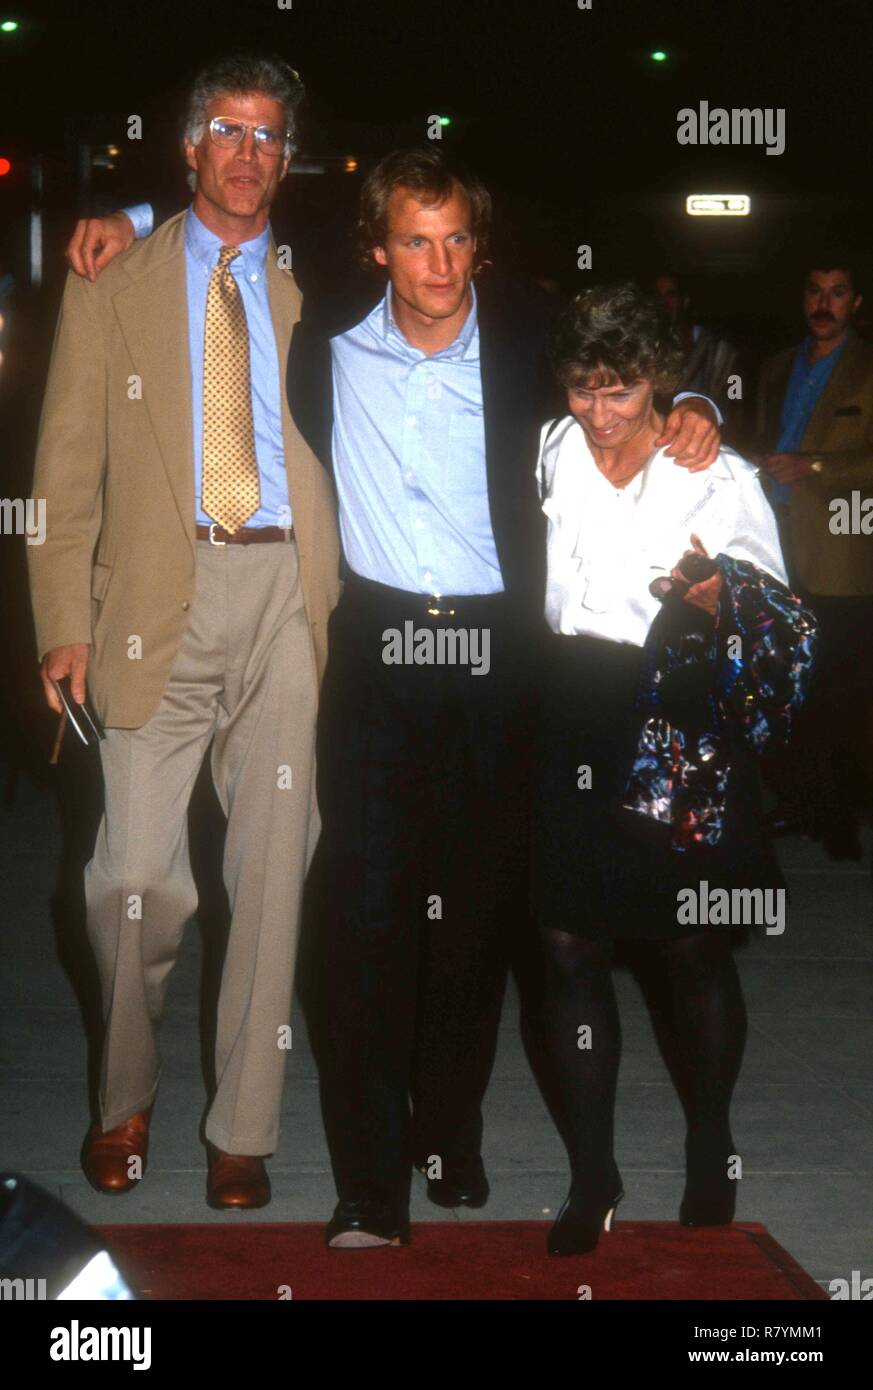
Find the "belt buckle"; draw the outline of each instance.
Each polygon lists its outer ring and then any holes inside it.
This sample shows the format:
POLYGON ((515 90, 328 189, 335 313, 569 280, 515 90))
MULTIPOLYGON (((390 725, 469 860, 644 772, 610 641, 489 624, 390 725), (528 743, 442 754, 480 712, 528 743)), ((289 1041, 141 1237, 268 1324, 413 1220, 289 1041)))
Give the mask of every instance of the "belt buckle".
POLYGON ((431 595, 428 599, 427 613, 432 616, 455 616, 456 609, 445 609, 435 606, 441 599, 441 595, 431 595))
POLYGON ((218 523, 212 522, 209 526, 209 544, 216 546, 226 546, 227 542, 214 539, 214 532, 218 523))

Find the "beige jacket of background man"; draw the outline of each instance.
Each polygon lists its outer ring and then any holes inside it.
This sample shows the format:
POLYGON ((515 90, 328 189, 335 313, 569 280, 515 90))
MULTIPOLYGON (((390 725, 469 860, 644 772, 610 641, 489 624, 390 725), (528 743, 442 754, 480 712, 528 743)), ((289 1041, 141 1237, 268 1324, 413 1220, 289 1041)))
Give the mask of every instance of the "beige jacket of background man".
MULTIPOLYGON (((75 643, 93 643, 87 681, 97 714, 108 727, 136 728, 144 724, 158 706, 189 619, 195 586, 195 513, 192 415, 183 212, 110 263, 94 284, 71 273, 65 287, 41 421, 32 494, 46 501, 46 539, 42 546, 27 546, 39 657, 52 648, 75 643)), ((289 496, 299 556, 302 589, 318 678, 325 668, 328 619, 339 593, 336 511, 331 481, 290 418, 282 379, 280 393, 289 496)), ((279 268, 273 243, 267 253, 268 294, 282 374, 294 326, 300 316, 301 296, 291 272, 279 268)))
MULTIPOLYGON (((822 470, 791 487, 790 522, 790 548, 795 582, 807 593, 843 597, 873 595, 873 535, 833 534, 829 526, 832 516, 828 502, 841 497, 851 504, 851 491, 859 491, 863 498, 873 498, 873 348, 850 329, 847 344, 820 397, 801 441, 800 451, 821 460, 822 470)), ((795 346, 767 360, 762 370, 758 396, 757 435, 760 446, 769 452, 776 450, 783 405, 796 352, 795 346)))

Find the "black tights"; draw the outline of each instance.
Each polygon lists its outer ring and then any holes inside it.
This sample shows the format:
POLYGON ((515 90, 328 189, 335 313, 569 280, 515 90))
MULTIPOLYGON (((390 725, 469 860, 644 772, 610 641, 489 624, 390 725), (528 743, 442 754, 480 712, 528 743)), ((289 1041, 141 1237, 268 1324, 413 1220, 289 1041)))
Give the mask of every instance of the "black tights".
MULTIPOLYGON (((591 941, 559 930, 544 932, 547 984, 544 1012, 547 1035, 557 1073, 562 1127, 570 1156, 574 1188, 612 1197, 618 1178, 613 1155, 615 1093, 621 1049, 621 1030, 612 976, 613 943, 591 941)), ((696 1156, 724 1173, 724 1157, 732 1151, 729 1118, 730 1099, 740 1069, 746 1036, 746 1011, 728 934, 713 930, 646 944, 665 1008, 660 1029, 671 1045, 670 1067, 686 1117, 689 1169, 696 1156)))

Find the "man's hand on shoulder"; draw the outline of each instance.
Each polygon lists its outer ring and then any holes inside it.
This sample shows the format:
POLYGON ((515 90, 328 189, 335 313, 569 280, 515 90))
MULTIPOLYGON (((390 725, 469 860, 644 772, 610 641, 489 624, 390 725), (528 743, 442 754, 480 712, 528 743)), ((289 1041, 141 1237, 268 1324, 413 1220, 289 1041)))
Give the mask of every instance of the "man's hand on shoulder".
POLYGON ((806 455, 798 452, 768 454, 763 461, 763 467, 777 483, 794 485, 818 471, 814 466, 812 459, 806 455))
POLYGON ((655 442, 656 447, 670 446, 665 449, 665 456, 674 457, 676 463, 692 472, 701 471, 710 467, 718 455, 721 444, 721 433, 715 408, 709 400, 699 396, 693 396, 684 399, 675 404, 666 418, 663 431, 655 442))
POLYGON ((117 212, 104 217, 83 219, 79 220, 65 253, 68 265, 75 273, 94 282, 104 268, 121 252, 129 248, 135 239, 134 226, 125 212, 117 212))

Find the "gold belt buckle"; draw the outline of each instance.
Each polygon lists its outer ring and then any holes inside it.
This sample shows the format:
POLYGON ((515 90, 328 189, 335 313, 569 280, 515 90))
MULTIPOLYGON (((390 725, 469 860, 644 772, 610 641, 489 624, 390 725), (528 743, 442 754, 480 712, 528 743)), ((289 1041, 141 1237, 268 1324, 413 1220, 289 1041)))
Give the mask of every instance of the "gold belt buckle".
POLYGON ((227 542, 214 539, 214 532, 218 523, 212 522, 209 526, 209 534, 208 538, 211 545, 218 546, 226 546, 227 542))
POLYGON ((436 606, 442 596, 438 595, 431 595, 429 599, 429 605, 427 609, 428 614, 432 616, 455 616, 456 609, 442 609, 436 606))

